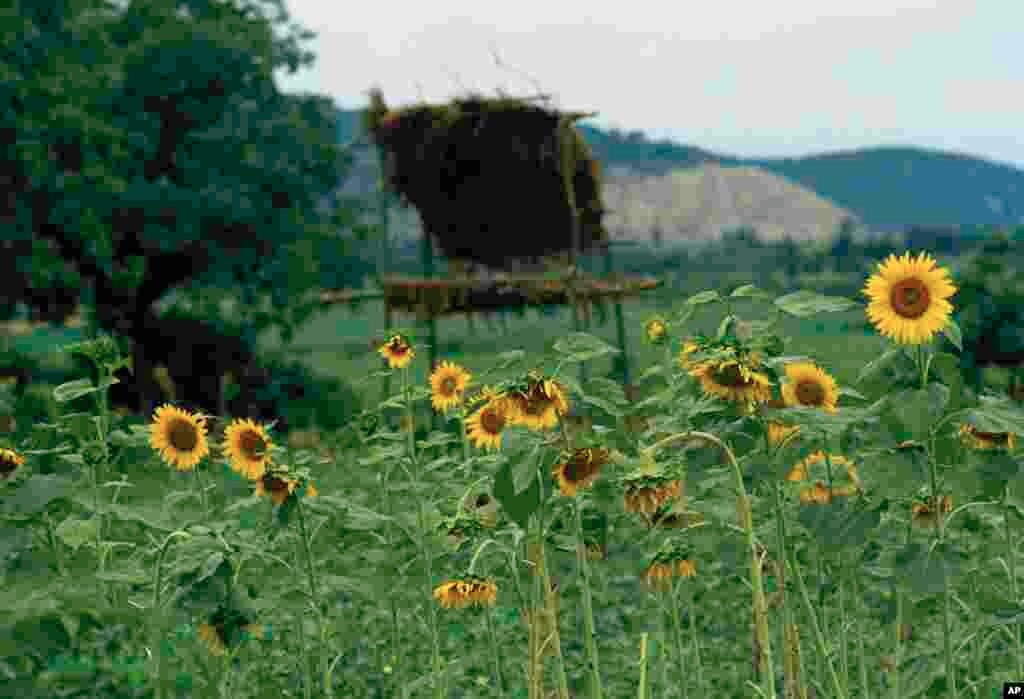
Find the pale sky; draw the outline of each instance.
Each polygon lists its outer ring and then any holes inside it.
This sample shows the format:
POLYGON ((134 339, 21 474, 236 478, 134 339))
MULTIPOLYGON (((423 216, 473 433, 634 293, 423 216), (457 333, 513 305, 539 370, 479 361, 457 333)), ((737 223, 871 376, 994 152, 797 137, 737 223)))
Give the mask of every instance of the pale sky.
POLYGON ((700 1, 634 0, 612 4, 601 0, 516 0, 501 3, 484 0, 363 0, 354 4, 328 0, 285 0, 293 20, 319 35, 306 46, 318 55, 313 69, 279 77, 284 91, 309 91, 329 95, 343 108, 365 107, 367 88, 379 84, 389 105, 401 106, 422 98, 439 103, 472 89, 492 95, 498 87, 518 96, 537 93, 531 77, 561 110, 599 111, 595 126, 616 127, 740 157, 796 156, 877 145, 910 145, 965 153, 1024 168, 1024 0, 704 0, 700 1), (506 67, 496 66, 493 49, 506 67))

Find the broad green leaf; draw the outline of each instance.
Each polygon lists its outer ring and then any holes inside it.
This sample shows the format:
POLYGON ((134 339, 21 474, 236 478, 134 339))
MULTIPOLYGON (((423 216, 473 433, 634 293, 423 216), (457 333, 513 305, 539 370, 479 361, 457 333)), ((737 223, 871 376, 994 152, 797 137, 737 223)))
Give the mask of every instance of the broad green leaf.
POLYGON ((619 354, 620 350, 600 339, 587 333, 572 333, 565 337, 558 340, 554 343, 554 350, 563 355, 567 361, 578 362, 585 362, 610 354, 619 354))
POLYGON ((75 399, 103 390, 114 384, 120 383, 116 376, 111 376, 102 380, 99 384, 94 386, 90 379, 79 379, 64 383, 56 387, 53 392, 54 400, 60 403, 68 402, 75 399))
POLYGON ((685 303, 689 306, 695 306, 715 302, 720 299, 719 293, 714 290, 705 290, 687 298, 685 303))
POLYGON ((511 463, 506 462, 495 475, 493 491, 503 510, 525 531, 530 517, 540 505, 540 490, 537 478, 533 478, 528 486, 524 491, 517 493, 513 482, 512 469, 511 463))
POLYGON ((98 519, 83 519, 76 516, 70 516, 60 523, 55 530, 57 535, 66 545, 75 550, 84 545, 95 545, 98 528, 98 519))
POLYGON ((799 318, 812 317, 820 313, 831 312, 840 312, 848 310, 857 306, 856 302, 843 297, 825 296, 806 290, 802 290, 776 298, 774 302, 780 309, 789 314, 799 318))
POLYGON ((959 351, 963 351, 962 338, 962 332, 957 322, 951 317, 947 326, 943 329, 942 333, 959 351))
POLYGON ((771 297, 769 293, 760 289, 753 285, 748 284, 737 287, 729 296, 736 298, 766 298, 771 297))
POLYGON ((34 474, 18 487, 4 490, 5 496, 0 499, 0 514, 34 514, 44 511, 52 501, 70 497, 73 491, 74 485, 73 481, 65 477, 51 474, 45 475, 34 474))

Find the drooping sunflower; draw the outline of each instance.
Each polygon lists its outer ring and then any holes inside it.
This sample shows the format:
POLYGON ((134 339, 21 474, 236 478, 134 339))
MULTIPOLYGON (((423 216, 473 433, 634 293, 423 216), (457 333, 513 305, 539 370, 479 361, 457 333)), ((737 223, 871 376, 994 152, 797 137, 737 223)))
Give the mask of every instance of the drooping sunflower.
POLYGON ((218 609, 207 621, 198 625, 197 634, 201 640, 205 643, 210 654, 219 657, 224 655, 228 647, 236 647, 242 640, 259 639, 266 639, 269 635, 265 625, 252 623, 237 612, 233 613, 228 612, 223 609, 218 609))
MULTIPOLYGON (((829 504, 834 497, 850 497, 861 493, 862 489, 856 464, 843 456, 828 454, 828 462, 837 472, 839 468, 845 467, 846 475, 845 483, 836 476, 840 475, 833 470, 831 489, 823 480, 817 480, 813 486, 803 488, 800 492, 800 501, 805 504, 829 504)), ((786 477, 786 481, 797 482, 809 480, 812 467, 820 463, 824 469, 826 462, 826 456, 824 452, 819 450, 794 465, 786 477)))
POLYGON ((22 466, 25 462, 25 458, 16 451, 12 449, 0 448, 0 479, 5 480, 12 477, 18 467, 22 466))
POLYGON ((968 448, 976 450, 989 450, 1004 449, 1013 450, 1016 445, 1016 433, 994 433, 978 431, 974 426, 967 423, 962 423, 959 428, 959 435, 962 443, 968 448))
POLYGON ((566 387, 556 381, 531 373, 522 388, 510 392, 508 396, 511 408, 508 417, 511 424, 521 425, 533 431, 541 431, 555 428, 558 424, 558 418, 568 412, 569 406, 566 387))
POLYGON ((624 511, 641 513, 646 516, 655 514, 667 500, 682 497, 682 480, 665 475, 649 476, 638 479, 633 479, 624 483, 624 511))
POLYGON ((465 390, 472 377, 471 373, 456 364, 445 361, 441 361, 430 377, 432 405, 436 411, 446 413, 451 409, 457 406, 461 401, 465 390))
POLYGON ((722 399, 740 404, 751 405, 757 402, 765 402, 771 399, 771 382, 767 375, 755 370, 759 363, 756 357, 741 359, 712 360, 698 363, 688 373, 699 380, 705 395, 718 397, 722 399))
POLYGON ((557 479, 561 496, 574 497, 579 489, 591 485, 598 477, 602 466, 608 462, 610 453, 608 449, 592 448, 575 449, 571 454, 564 454, 558 463, 552 465, 552 475, 557 479))
POLYGON ((289 475, 287 469, 279 468, 267 471, 255 481, 254 496, 269 496, 275 505, 282 505, 290 497, 300 495, 308 497, 316 497, 318 492, 314 484, 310 481, 289 475))
POLYGON ((225 430, 225 451, 228 456, 231 469, 249 479, 254 481, 262 477, 271 463, 271 454, 274 444, 265 426, 256 423, 250 419, 234 419, 225 430))
POLYGON ((512 409, 507 398, 503 396, 494 396, 464 421, 467 437, 476 448, 499 449, 501 446, 502 433, 510 422, 509 414, 512 409))
POLYGON ((879 333, 901 344, 921 344, 927 342, 947 325, 952 312, 952 306, 948 300, 957 290, 949 277, 949 270, 936 266, 936 261, 923 251, 916 259, 906 252, 900 257, 891 254, 883 263, 879 263, 877 272, 869 278, 863 292, 870 300, 866 312, 869 319, 879 333))
POLYGON ((653 558, 644 571, 641 583, 645 590, 651 591, 666 592, 671 589, 673 577, 690 578, 697 575, 696 566, 687 546, 678 542, 665 545, 653 558))
POLYGON ((800 429, 800 425, 792 426, 787 426, 780 422, 772 421, 767 424, 767 435, 770 445, 774 447, 779 445, 791 434, 799 434, 800 429))
POLYGON ((938 507, 934 498, 930 497, 917 499, 911 504, 912 525, 919 528, 934 529, 938 527, 941 517, 945 514, 952 512, 953 502, 951 495, 939 496, 938 507))
POLYGON ((408 365, 415 356, 415 352, 406 339, 401 335, 397 334, 393 336, 377 350, 387 361, 390 368, 395 369, 400 369, 408 365))
POLYGON ((646 321, 644 327, 646 340, 653 344, 658 344, 663 342, 667 339, 668 325, 666 321, 660 317, 653 317, 646 321))
POLYGON ((839 393, 837 384, 833 377, 812 362, 798 362, 785 365, 785 374, 788 380, 781 388, 783 400, 787 407, 809 407, 820 408, 831 414, 835 414, 837 410, 836 405, 839 393))
POLYGON ((494 581, 472 576, 465 579, 449 581, 438 586, 433 592, 433 597, 445 608, 456 608, 461 609, 473 605, 482 606, 486 605, 493 606, 496 600, 497 587, 494 581))
POLYGON ((151 427, 150 446, 159 452, 162 459, 169 465, 173 465, 180 471, 191 471, 209 452, 207 437, 208 432, 205 417, 191 413, 169 404, 164 404, 155 411, 151 427))

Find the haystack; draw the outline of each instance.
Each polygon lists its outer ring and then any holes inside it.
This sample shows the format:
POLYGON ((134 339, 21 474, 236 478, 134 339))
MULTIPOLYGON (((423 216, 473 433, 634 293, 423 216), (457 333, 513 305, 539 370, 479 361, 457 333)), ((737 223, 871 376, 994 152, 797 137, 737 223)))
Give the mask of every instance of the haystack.
POLYGON ((374 90, 365 123, 372 141, 381 148, 386 185, 418 210, 425 231, 449 259, 465 259, 503 269, 517 260, 532 260, 564 253, 574 248, 573 216, 576 209, 579 223, 577 252, 592 249, 609 239, 602 225, 603 207, 598 163, 572 122, 587 115, 546 110, 521 99, 471 97, 440 105, 424 105, 389 111, 380 92, 374 90))

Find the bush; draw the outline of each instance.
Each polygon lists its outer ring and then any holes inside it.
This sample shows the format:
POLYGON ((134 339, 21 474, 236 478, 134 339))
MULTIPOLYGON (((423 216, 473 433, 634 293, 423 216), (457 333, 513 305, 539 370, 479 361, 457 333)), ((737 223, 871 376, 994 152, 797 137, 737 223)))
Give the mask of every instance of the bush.
POLYGON ((307 429, 315 425, 328 431, 338 429, 348 423, 360 410, 360 400, 352 387, 339 379, 318 374, 301 362, 270 359, 259 363, 266 372, 266 383, 253 389, 253 400, 261 405, 273 406, 273 413, 281 420, 280 427, 283 431, 298 429, 307 429))

